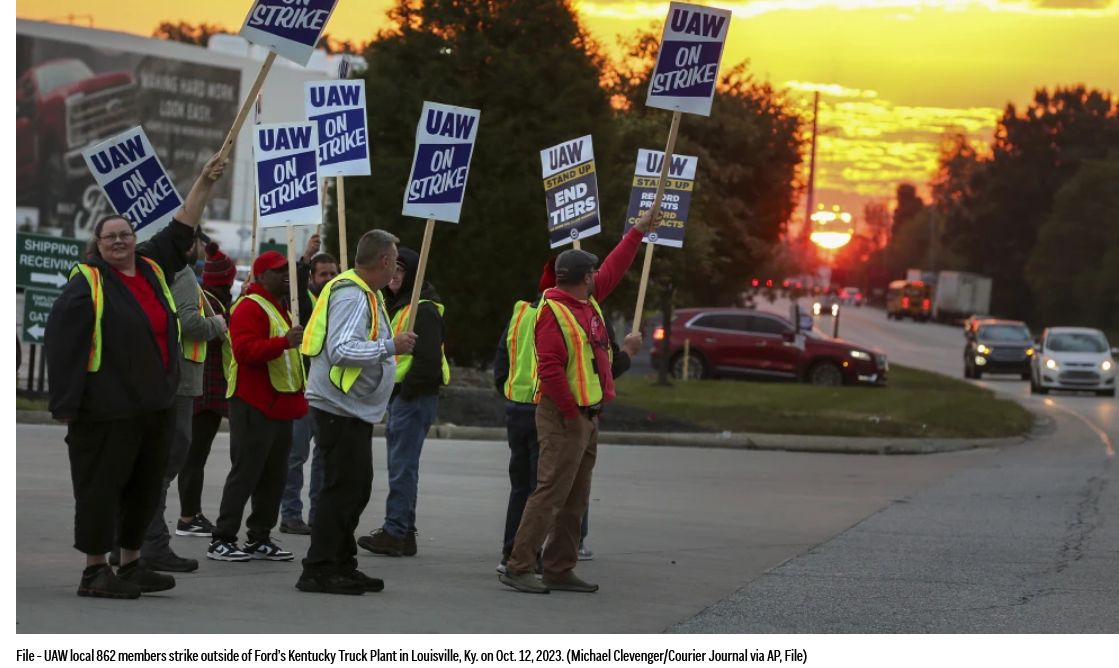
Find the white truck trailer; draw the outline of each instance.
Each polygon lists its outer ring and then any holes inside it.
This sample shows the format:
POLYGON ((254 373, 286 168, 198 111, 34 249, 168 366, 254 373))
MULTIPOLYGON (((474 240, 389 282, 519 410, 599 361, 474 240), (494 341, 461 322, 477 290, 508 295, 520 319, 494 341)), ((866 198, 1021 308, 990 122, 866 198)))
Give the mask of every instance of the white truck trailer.
POLYGON ((933 317, 939 322, 954 322, 961 321, 972 315, 979 314, 989 314, 992 283, 992 279, 977 274, 954 271, 942 271, 938 273, 935 295, 933 301, 933 317))

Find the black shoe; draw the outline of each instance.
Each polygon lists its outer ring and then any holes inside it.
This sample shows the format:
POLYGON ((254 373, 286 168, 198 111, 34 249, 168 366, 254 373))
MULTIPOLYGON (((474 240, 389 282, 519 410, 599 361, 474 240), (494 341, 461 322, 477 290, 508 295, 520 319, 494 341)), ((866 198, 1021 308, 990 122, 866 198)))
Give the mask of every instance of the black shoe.
POLYGON ((358 538, 357 544, 364 549, 374 553, 388 556, 399 557, 403 555, 404 551, 404 538, 398 538, 393 536, 383 529, 377 529, 369 535, 358 538))
POLYGON ((120 566, 120 547, 113 547, 109 554, 108 561, 109 565, 114 566, 120 566))
POLYGON ((356 582, 360 583, 364 592, 374 593, 383 591, 384 587, 384 583, 381 579, 368 576, 356 569, 344 574, 344 576, 356 582))
POLYGON ((355 580, 336 573, 309 573, 304 571, 296 584, 296 588, 304 592, 323 593, 349 595, 362 595, 366 590, 363 584, 355 580))
POLYGON ((123 580, 114 573, 111 567, 106 564, 100 564, 95 566, 87 567, 83 573, 77 593, 78 596, 118 599, 135 599, 140 597, 141 589, 137 584, 123 580))
POLYGON ((413 531, 406 533, 403 539, 404 541, 402 552, 403 556, 415 556, 417 553, 417 539, 418 531, 413 531))
POLYGON ((183 522, 181 519, 177 522, 175 535, 184 536, 212 537, 213 524, 200 513, 192 518, 190 522, 183 522))
POLYGON ((197 560, 192 558, 184 558, 179 556, 172 552, 162 557, 152 558, 145 558, 144 560, 149 569, 154 571, 187 573, 192 572, 198 569, 199 564, 197 560))
POLYGON ((246 542, 242 551, 249 554, 252 559, 276 561, 292 561, 294 558, 294 553, 281 548, 274 542, 270 540, 246 542))
POLYGON ((175 579, 171 576, 155 572, 147 565, 143 559, 138 559, 119 568, 117 574, 119 579, 138 585, 142 593, 150 593, 168 590, 175 587, 175 579))
POLYGON ((279 529, 281 533, 301 535, 311 535, 311 527, 300 518, 282 519, 279 529))

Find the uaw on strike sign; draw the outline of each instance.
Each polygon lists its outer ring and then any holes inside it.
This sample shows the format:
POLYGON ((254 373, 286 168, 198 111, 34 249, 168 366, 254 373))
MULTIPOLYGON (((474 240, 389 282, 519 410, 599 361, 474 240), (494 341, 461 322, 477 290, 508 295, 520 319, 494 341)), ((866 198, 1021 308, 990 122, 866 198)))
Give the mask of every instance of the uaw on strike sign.
POLYGON ((404 198, 402 215, 455 223, 459 222, 472 153, 477 134, 480 110, 439 104, 425 101, 417 129, 413 163, 404 198))
MULTIPOLYGON (((697 157, 674 154, 670 163, 661 204, 662 222, 657 230, 646 235, 645 242, 678 248, 683 246, 686 225, 698 162, 697 157)), ((626 233, 636 223, 642 211, 651 208, 662 169, 664 155, 662 151, 639 149, 625 228, 626 233)))
POLYGON ((714 94, 720 61, 730 22, 731 11, 676 2, 671 2, 663 33, 655 70, 652 75, 647 97, 646 106, 709 116, 714 94))
POLYGON ((370 174, 368 135, 366 123, 366 102, 364 81, 356 80, 306 82, 305 87, 305 107, 308 120, 317 125, 318 135, 319 176, 353 176, 370 174))
POLYGON ((88 167, 116 212, 131 223, 139 240, 147 239, 170 221, 183 202, 141 127, 137 127, 85 149, 82 153, 88 167))
POLYGON ((308 64, 317 42, 335 7, 337 0, 255 0, 240 31, 240 35, 252 43, 271 48, 279 55, 304 66, 308 64))
POLYGON ((281 124, 263 124, 254 127, 254 157, 256 161, 258 222, 261 228, 288 225, 315 225, 321 223, 321 206, 316 154, 318 146, 317 129, 313 122, 281 124))
POLYGON ((592 137, 588 135, 541 151, 542 173, 546 198, 550 247, 555 248, 575 240, 591 236, 601 231, 598 190, 593 151, 592 137))

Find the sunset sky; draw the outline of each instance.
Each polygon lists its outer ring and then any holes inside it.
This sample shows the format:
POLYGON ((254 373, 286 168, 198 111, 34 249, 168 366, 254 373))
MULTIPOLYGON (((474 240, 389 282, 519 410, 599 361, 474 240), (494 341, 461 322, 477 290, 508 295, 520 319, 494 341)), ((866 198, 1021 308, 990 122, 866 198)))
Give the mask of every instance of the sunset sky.
MULTIPOLYGON (((752 71, 810 107, 812 90, 822 90, 817 182, 818 201, 843 204, 860 218, 864 201, 890 198, 898 181, 909 181, 923 187, 935 165, 938 142, 944 130, 959 129, 980 142, 989 141, 995 120, 1008 100, 1025 105, 1036 86, 1079 83, 1119 93, 1119 0, 741 0, 706 3, 735 10, 723 64, 749 60, 752 71)), ((74 23, 102 28, 147 34, 162 20, 208 21, 238 30, 251 0, 192 0, 185 2, 142 0, 16 0, 17 17, 66 22, 73 13, 74 23)), ((584 23, 607 50, 617 53, 618 38, 649 27, 659 33, 668 3, 621 0, 574 0, 584 23)), ((392 0, 342 0, 326 31, 334 37, 366 41, 386 25, 385 12, 392 0)))

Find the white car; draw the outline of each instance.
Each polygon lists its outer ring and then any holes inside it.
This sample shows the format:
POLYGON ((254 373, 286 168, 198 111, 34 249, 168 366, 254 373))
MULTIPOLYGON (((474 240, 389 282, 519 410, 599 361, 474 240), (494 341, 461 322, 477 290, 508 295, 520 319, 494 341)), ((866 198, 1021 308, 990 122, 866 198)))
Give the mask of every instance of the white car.
POLYGON ((1034 356, 1031 371, 1031 393, 1044 394, 1053 389, 1068 390, 1094 391, 1101 396, 1115 396, 1117 371, 1114 350, 1110 348, 1105 336, 1100 330, 1086 328, 1056 327, 1043 330, 1034 356))

